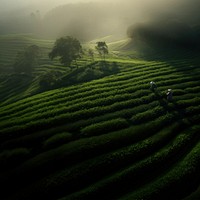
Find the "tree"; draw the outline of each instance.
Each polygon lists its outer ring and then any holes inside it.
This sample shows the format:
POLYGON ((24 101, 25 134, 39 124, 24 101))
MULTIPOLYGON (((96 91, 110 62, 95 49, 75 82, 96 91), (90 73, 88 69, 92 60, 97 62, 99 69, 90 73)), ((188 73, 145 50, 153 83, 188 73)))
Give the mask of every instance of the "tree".
POLYGON ((106 43, 104 42, 98 41, 100 42, 97 42, 96 50, 97 50, 99 54, 104 60, 105 62, 105 55, 108 54, 108 47, 106 43))
POLYGON ((73 60, 74 61, 76 62, 79 57, 80 59, 82 52, 82 47, 79 41, 75 38, 68 36, 66 37, 62 37, 56 40, 56 41, 52 50, 49 54, 49 58, 52 60, 56 57, 60 57, 59 59, 61 64, 65 65, 70 67, 73 60))
POLYGON ((16 73, 24 73, 31 74, 34 67, 38 64, 39 52, 39 47, 36 45, 32 45, 28 47, 23 51, 18 52, 15 59, 13 66, 16 73))
POLYGON ((94 61, 94 51, 92 49, 88 49, 88 54, 91 58, 92 61, 94 61))
POLYGON ((62 73, 58 72, 60 71, 50 70, 52 71, 48 71, 47 73, 41 75, 39 81, 41 88, 46 89, 48 89, 54 87, 55 84, 59 82, 61 77, 62 73))

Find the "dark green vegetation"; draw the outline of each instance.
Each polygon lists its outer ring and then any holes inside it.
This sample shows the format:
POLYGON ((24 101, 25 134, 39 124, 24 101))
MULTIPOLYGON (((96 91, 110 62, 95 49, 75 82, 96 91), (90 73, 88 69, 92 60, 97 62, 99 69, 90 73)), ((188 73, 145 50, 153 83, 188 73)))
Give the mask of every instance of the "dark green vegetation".
POLYGON ((49 56, 52 60, 56 57, 60 57, 60 59, 59 59, 61 63, 62 64, 66 66, 71 66, 71 64, 73 60, 77 61, 77 59, 81 57, 82 51, 82 47, 80 43, 77 39, 68 36, 66 37, 64 39, 64 37, 57 39, 54 46, 52 50, 49 54, 49 56))
POLYGON ((36 67, 38 63, 39 55, 39 47, 35 45, 30 45, 32 46, 27 47, 24 51, 18 52, 14 62, 13 65, 14 71, 17 73, 24 73, 31 74, 34 67, 36 67))
MULTIPOLYGON (((58 82, 62 87, 27 97, 9 104, 9 92, 6 101, 2 101, 0 109, 0 167, 1 199, 25 200, 38 199, 60 199, 64 200, 77 199, 183 199, 198 187, 200 179, 200 90, 200 78, 199 59, 192 57, 190 53, 186 53, 184 58, 174 59, 165 59, 154 61, 138 59, 118 58, 116 49, 110 57, 106 59, 106 63, 97 61, 91 62, 91 57, 81 62, 79 70, 84 69, 82 74, 74 72, 73 76, 64 74, 62 81, 58 82), (167 102, 165 92, 168 88, 172 88, 174 97, 172 102, 167 102), (77 81, 78 76, 84 75, 85 70, 92 72, 86 81, 77 81), (149 89, 151 80, 156 82, 158 90, 154 93, 149 89), (98 80, 90 79, 96 71, 98 80), (69 81, 70 77, 74 77, 71 81, 76 84, 62 83, 69 81), (101 71, 106 74, 100 75, 101 71)), ((43 63, 35 71, 52 69, 57 65, 53 63, 48 66, 43 63)), ((114 49, 119 43, 113 44, 109 45, 114 49)), ((51 43, 46 41, 42 44, 50 45, 51 43)), ((59 66, 61 70, 66 67, 59 66)), ((20 93, 21 89, 15 89, 20 93)))
POLYGON ((105 62, 105 55, 108 54, 108 47, 105 42, 100 42, 102 41, 98 42, 97 43, 96 50, 97 50, 99 54, 104 60, 105 62))
MULTIPOLYGON (((32 35, 2 35, 0 38, 0 105, 4 105, 48 90, 85 82, 107 76, 118 72, 118 67, 116 62, 106 63, 102 62, 97 53, 93 51, 93 55, 92 59, 87 57, 92 55, 90 51, 90 55, 87 50, 88 47, 95 48, 91 45, 83 44, 83 51, 84 55, 81 56, 81 60, 77 58, 82 50, 78 40, 74 39, 74 44, 75 50, 67 45, 66 48, 71 48, 71 54, 67 56, 67 60, 64 65, 60 63, 59 59, 50 60, 49 55, 50 52, 55 52, 50 56, 56 56, 58 52, 53 46, 54 42, 53 40, 45 40, 40 38, 36 38, 32 35)), ((64 38, 60 38, 61 43, 64 38)))

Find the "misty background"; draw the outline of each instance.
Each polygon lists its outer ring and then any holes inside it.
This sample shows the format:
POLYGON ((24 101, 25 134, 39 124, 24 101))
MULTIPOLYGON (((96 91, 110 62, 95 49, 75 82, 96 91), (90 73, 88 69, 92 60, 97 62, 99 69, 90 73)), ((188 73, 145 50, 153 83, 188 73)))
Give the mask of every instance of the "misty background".
POLYGON ((199 43, 200 27, 200 14, 199 10, 200 4, 199 0, 120 0, 59 0, 55 1, 51 0, 14 0, 0 0, 0 34, 29 34, 54 39, 66 35, 72 35, 83 41, 87 41, 108 35, 115 35, 123 37, 127 37, 127 36, 133 40, 154 41, 164 41, 164 43, 168 43, 168 41, 186 46, 190 46, 199 43))

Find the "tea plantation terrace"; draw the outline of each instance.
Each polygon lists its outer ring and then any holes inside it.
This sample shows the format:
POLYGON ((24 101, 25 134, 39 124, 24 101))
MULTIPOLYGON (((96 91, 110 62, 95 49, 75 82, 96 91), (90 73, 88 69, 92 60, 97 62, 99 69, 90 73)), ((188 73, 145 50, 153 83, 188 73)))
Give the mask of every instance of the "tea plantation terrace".
POLYGON ((68 87, 53 90, 29 97, 0 107, 0 164, 1 199, 15 200, 20 199, 57 199, 61 200, 80 199, 183 199, 198 187, 200 178, 200 138, 199 134, 200 128, 200 70, 198 66, 199 60, 191 59, 181 59, 179 60, 160 61, 128 60, 118 60, 119 73, 89 82, 68 87), (173 91, 173 102, 167 102, 165 93, 170 87, 173 91), (158 87, 157 92, 152 92, 149 88, 149 81, 155 81, 158 87))

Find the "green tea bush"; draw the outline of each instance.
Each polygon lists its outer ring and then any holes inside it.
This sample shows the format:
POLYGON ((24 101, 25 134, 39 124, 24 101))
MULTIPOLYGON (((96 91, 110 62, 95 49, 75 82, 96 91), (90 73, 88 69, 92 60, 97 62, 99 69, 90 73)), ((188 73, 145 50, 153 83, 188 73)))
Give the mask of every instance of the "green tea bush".
MULTIPOLYGON (((41 98, 37 100, 41 101, 41 102, 34 101, 31 103, 31 101, 26 103, 29 104, 29 110, 33 105, 35 105, 38 106, 38 105, 42 106, 42 100, 44 102, 45 102, 46 105, 48 103, 52 100, 50 99, 54 100, 51 102, 53 103, 56 97, 56 99, 62 99, 57 97, 59 97, 56 93, 56 96, 55 97, 55 93, 53 96, 52 94, 49 98, 49 96, 46 98, 42 97, 42 96, 41 94, 41 98), (30 104, 34 104, 32 105, 30 104), (30 106, 31 105, 31 107, 30 106)), ((25 108, 24 106, 26 105, 22 104, 23 107, 18 107, 20 106, 15 107, 13 104, 12 109, 12 111, 10 111, 11 114, 15 111, 19 110, 17 111, 19 111, 23 109, 24 108, 25 108)), ((63 93, 62 96, 66 98, 66 96, 68 97, 72 95, 73 95, 74 96, 72 97, 74 98, 78 98, 78 96, 76 95, 74 95, 73 94, 71 91, 71 93, 67 92, 65 97, 63 93)), ((102 88, 105 88, 105 86, 111 90, 111 86, 107 85, 103 86, 105 85, 101 85, 102 88)), ((80 93, 82 96, 82 92, 77 94, 80 96, 80 93)), ((125 80, 127 81, 125 82, 129 82, 132 80, 127 80, 129 81, 125 80)), ((92 90, 92 93, 90 92, 92 94, 97 91, 95 91, 93 92, 92 90)), ((73 99, 71 99, 72 98, 68 99, 68 101, 73 99)), ((123 84, 117 84, 121 86, 123 84)), ((134 78, 134 82, 136 81, 134 78)), ((92 89, 92 87, 89 88, 92 89)), ((125 78, 127 79, 127 77, 125 78)), ((92 84, 91 86, 93 86, 92 84)), ((88 93, 87 95, 89 95, 88 93)), ((67 99, 66 100, 67 102, 67 99)))
MULTIPOLYGON (((61 200, 68 199, 74 199, 72 198, 81 199, 91 199, 97 196, 102 199, 105 198, 105 193, 107 198, 113 199, 117 198, 127 192, 127 193, 131 190, 133 190, 142 184, 144 184, 152 179, 152 173, 153 177, 157 176, 161 173, 166 169, 166 165, 170 168, 176 161, 174 156, 184 150, 188 143, 193 139, 195 134, 188 136, 187 132, 183 132, 174 139, 166 146, 146 158, 126 167, 122 170, 105 177, 104 179, 99 180, 94 184, 90 186, 63 198, 61 200)), ((170 127, 164 130, 167 132, 172 132, 176 131, 177 124, 170 127)), ((59 181, 57 184, 59 185, 59 181)))
POLYGON ((113 131, 121 129, 126 128, 130 125, 128 123, 125 119, 119 118, 117 119, 115 119, 98 123, 90 125, 91 126, 87 126, 81 130, 81 134, 86 136, 95 135, 103 134, 113 131))
POLYGON ((60 145, 64 144, 70 141, 71 141, 72 137, 73 136, 69 133, 63 132, 65 133, 59 133, 55 135, 51 136, 51 137, 44 141, 43 147, 46 149, 49 149, 57 147, 60 145))
MULTIPOLYGON (((20 196, 14 195, 12 199, 34 199, 41 198, 57 199, 63 196, 67 197, 63 199, 118 199, 122 197, 130 199, 159 199, 166 198, 171 199, 170 194, 172 190, 176 195, 180 190, 179 185, 183 185, 186 192, 190 188, 185 187, 183 183, 191 183, 189 179, 195 177, 190 172, 199 173, 195 159, 199 162, 199 158, 196 153, 200 150, 191 151, 190 156, 196 155, 190 163, 189 152, 199 140, 198 128, 194 126, 200 122, 200 94, 198 60, 189 59, 175 60, 171 59, 164 62, 133 60, 126 61, 125 59, 120 61, 118 73, 98 80, 45 92, 5 106, 1 104, 0 115, 0 160, 2 169, 0 182, 8 186, 13 195, 15 191, 20 196), (168 88, 173 88, 173 102, 167 102, 165 93, 168 88), (149 90, 151 80, 156 82, 159 90, 155 93, 149 90), (190 164, 180 167, 187 157, 190 164), (21 149, 17 154, 17 149, 21 149)), ((51 70, 53 66, 44 65, 36 70, 35 74, 51 70)), ((8 94, 12 95, 13 91, 8 89, 8 94)), ((21 86, 17 85, 17 90, 22 90, 21 86)))
POLYGON ((190 106, 196 106, 200 105, 200 97, 196 97, 191 99, 181 100, 177 101, 177 105, 182 108, 184 108, 190 106))
MULTIPOLYGON (((7 121, 1 124, 1 127, 6 127, 10 126, 6 131, 2 129, 2 132, 9 132, 13 131, 13 129, 17 130, 17 126, 20 128, 24 127, 24 132, 28 127, 28 129, 33 131, 34 130, 40 129, 43 127, 47 128, 55 125, 59 123, 60 124, 65 123, 66 121, 70 122, 79 120, 83 118, 83 115, 85 119, 86 119, 90 117, 94 117, 100 115, 110 112, 112 112, 125 108, 129 108, 140 105, 140 104, 149 103, 155 98, 154 94, 150 94, 149 96, 136 99, 133 99, 121 102, 117 100, 117 99, 122 97, 119 96, 116 97, 116 103, 107 106, 90 108, 88 109, 81 107, 84 105, 76 105, 74 108, 80 107, 80 110, 71 114, 70 113, 66 113, 67 111, 63 108, 59 111, 61 111, 60 115, 55 115, 56 111, 52 110, 49 111, 49 112, 39 116, 36 114, 32 116, 16 120, 15 118, 13 121, 7 121)), ((102 102, 98 101, 93 102, 93 104, 97 104, 102 102)), ((86 104, 90 105, 90 102, 86 102, 86 104)), ((129 95, 129 99, 131 95, 132 94, 129 95)), ((112 102, 112 97, 111 100, 112 102)))
POLYGON ((191 181, 196 179, 196 177, 199 173, 200 156, 200 143, 198 143, 185 158, 172 169, 161 177, 156 179, 155 181, 139 189, 131 194, 128 195, 121 199, 173 199, 171 198, 181 199, 187 194, 188 188, 191 188, 191 181))
POLYGON ((161 104, 157 101, 155 101, 148 104, 144 104, 130 108, 121 109, 121 110, 105 114, 106 115, 102 115, 87 119, 83 119, 79 121, 75 122, 73 122, 66 127, 69 131, 78 131, 81 127, 83 130, 83 128, 92 124, 98 123, 102 121, 110 120, 116 118, 124 118, 128 119, 135 114, 146 111, 147 110, 155 107, 156 106, 160 105, 161 104))
POLYGON ((135 124, 144 123, 148 121, 156 118, 160 116, 165 114, 166 112, 166 110, 162 107, 157 107, 146 111, 145 112, 136 114, 136 115, 131 118, 132 123, 135 124))
MULTIPOLYGON (((142 126, 136 126, 102 135, 89 138, 82 139, 62 145, 57 148, 41 153, 27 161, 17 169, 13 173, 13 177, 15 174, 15 179, 18 180, 18 175, 22 176, 25 182, 33 180, 50 173, 54 170, 62 168, 66 166, 70 166, 75 163, 81 162, 82 161, 111 151, 115 149, 120 148, 135 143, 153 135, 163 127, 170 123, 174 120, 174 116, 163 116, 150 123, 147 123, 142 126), (32 174, 31 171, 37 171, 37 174, 32 174), (56 157, 56 163, 54 161, 56 157)), ((144 144, 148 149, 148 145, 144 143, 144 144)), ((23 181, 21 177, 21 181, 23 185, 23 181)))

